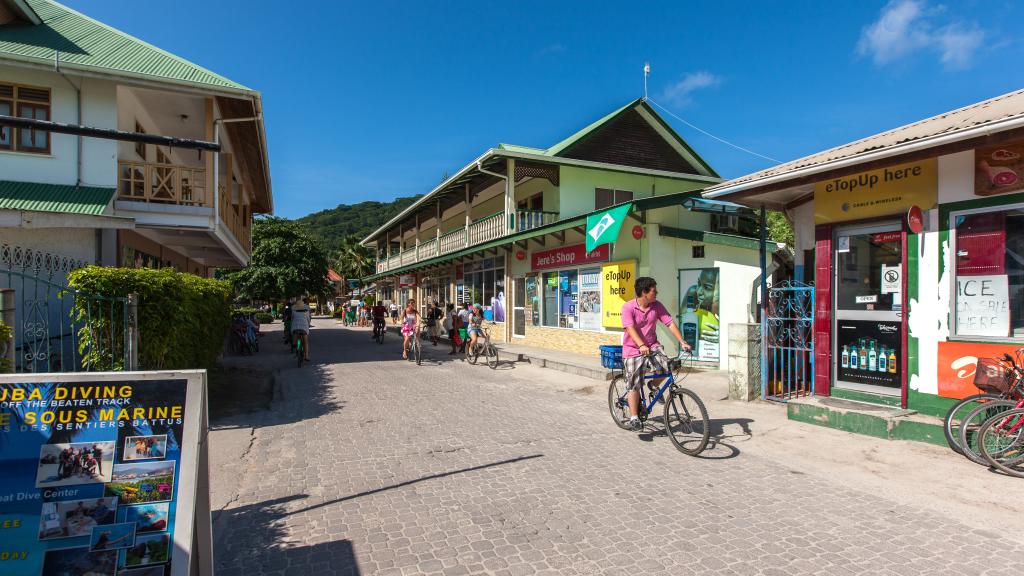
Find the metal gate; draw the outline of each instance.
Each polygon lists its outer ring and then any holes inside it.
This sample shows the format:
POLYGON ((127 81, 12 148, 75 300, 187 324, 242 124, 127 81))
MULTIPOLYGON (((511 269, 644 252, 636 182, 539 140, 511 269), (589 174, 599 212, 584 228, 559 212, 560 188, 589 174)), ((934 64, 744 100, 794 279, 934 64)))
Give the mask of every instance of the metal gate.
POLYGON ((67 285, 67 273, 87 263, 34 250, 4 245, 0 250, 0 319, 13 333, 10 340, 0 345, 5 348, 13 343, 13 354, 4 349, 3 357, 14 365, 6 368, 21 373, 34 372, 68 372, 98 370, 124 370, 129 365, 129 299, 86 294, 67 285))
POLYGON ((766 310, 763 320, 765 324, 765 344, 763 351, 764 374, 762 395, 765 399, 784 402, 794 398, 813 394, 814 368, 813 340, 814 308, 814 287, 798 282, 787 282, 769 288, 766 310))

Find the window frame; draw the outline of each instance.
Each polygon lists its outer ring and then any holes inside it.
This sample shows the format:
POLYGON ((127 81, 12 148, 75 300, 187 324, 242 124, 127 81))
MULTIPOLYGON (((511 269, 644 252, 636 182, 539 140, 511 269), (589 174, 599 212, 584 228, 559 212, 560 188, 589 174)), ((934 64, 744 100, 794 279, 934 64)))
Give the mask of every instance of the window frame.
POLYGON ((951 272, 949 281, 948 340, 952 342, 977 342, 1010 344, 1015 345, 1024 344, 1024 336, 1015 336, 997 337, 977 335, 961 334, 957 332, 957 267, 958 237, 956 223, 956 217, 1016 210, 1024 211, 1024 202, 1017 201, 998 205, 975 208, 967 208, 959 210, 951 210, 948 214, 948 225, 950 253, 949 268, 951 272))
MULTIPOLYGON (((16 130, 8 126, 0 126, 0 131, 6 131, 8 139, 7 145, 0 142, 0 150, 13 150, 16 137, 16 130)), ((0 102, 5 103, 9 106, 8 116, 16 114, 15 93, 15 87, 11 84, 11 97, 0 96, 0 102)))
POLYGON ((594 210, 600 210, 605 209, 627 202, 631 202, 635 199, 635 195, 634 191, 611 188, 595 187, 594 192, 594 210), (611 204, 601 205, 599 202, 599 195, 603 192, 607 192, 611 194, 611 204), (620 197, 620 195, 628 195, 628 198, 620 197))
MULTIPOLYGON (((5 102, 11 106, 11 115, 21 118, 21 106, 30 106, 36 109, 45 109, 47 121, 53 121, 53 96, 51 87, 29 85, 6 82, 0 82, 2 86, 11 87, 11 97, 0 97, 5 102), (45 92, 47 96, 45 101, 19 97, 21 89, 45 92)), ((47 156, 52 155, 52 132, 30 128, 17 128, 5 127, 9 136, 9 144, 0 146, 0 150, 47 156), (45 135, 46 147, 21 147, 20 142, 23 130, 29 130, 34 142, 37 131, 45 135)), ((31 117, 35 119, 35 114, 31 117)))

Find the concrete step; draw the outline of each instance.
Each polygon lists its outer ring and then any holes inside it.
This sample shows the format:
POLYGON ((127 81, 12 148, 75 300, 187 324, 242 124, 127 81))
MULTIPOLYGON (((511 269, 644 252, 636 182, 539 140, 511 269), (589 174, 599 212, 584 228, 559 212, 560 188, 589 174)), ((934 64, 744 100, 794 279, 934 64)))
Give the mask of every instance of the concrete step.
POLYGON ((595 367, 592 360, 581 356, 581 360, 577 361, 563 358, 556 358, 540 353, 532 352, 528 353, 520 352, 514 354, 518 360, 528 362, 532 365, 599 380, 611 380, 611 371, 602 367, 595 367))
POLYGON ((791 420, 892 440, 905 440, 925 442, 942 446, 947 446, 943 430, 943 421, 939 418, 919 414, 915 411, 830 397, 809 397, 791 400, 787 404, 787 416, 791 420))

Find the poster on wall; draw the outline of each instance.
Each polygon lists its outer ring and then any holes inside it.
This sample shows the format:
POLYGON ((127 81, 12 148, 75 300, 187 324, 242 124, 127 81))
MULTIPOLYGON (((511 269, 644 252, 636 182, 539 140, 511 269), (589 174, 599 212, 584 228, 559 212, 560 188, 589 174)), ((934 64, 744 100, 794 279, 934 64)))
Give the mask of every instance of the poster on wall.
POLYGON ((624 304, 635 297, 634 284, 636 277, 636 260, 625 260, 606 264, 601 268, 602 326, 606 328, 622 329, 621 310, 624 304))
POLYGON ((685 340, 689 343, 697 358, 703 360, 718 360, 720 356, 720 288, 719 283, 720 273, 718 268, 704 268, 706 269, 681 270, 679 275, 680 285, 680 309, 679 326, 685 340))
POLYGON ((1024 189, 1024 141, 1007 144, 975 149, 975 182, 974 193, 978 196, 989 196, 1018 191, 1024 189))
POLYGON ((900 322, 877 321, 837 320, 837 379, 841 381, 894 388, 901 388, 902 339, 900 322))
MULTIPOLYGON (((116 375, 74 374, 4 377, 0 382, 0 522, 3 538, 2 574, 16 576, 79 574, 113 575, 144 567, 149 575, 176 576, 188 574, 194 525, 200 432, 205 425, 204 374, 195 373, 176 378, 153 379, 151 374, 127 373, 116 375)), ((208 501, 202 498, 201 505, 208 517, 208 501)), ((208 531, 208 525, 200 533, 200 541, 208 531)))
POLYGON ((946 398, 961 399, 981 392, 974 384, 974 378, 979 358, 999 358, 1006 354, 1014 355, 1020 345, 1006 344, 988 344, 946 341, 938 343, 937 390, 931 392, 946 398))
POLYGON ((595 269, 586 269, 581 271, 579 277, 579 328, 585 330, 601 330, 601 269, 595 269))
POLYGON ((1006 274, 997 275, 957 276, 956 321, 956 334, 962 336, 1008 337, 1010 333, 1010 303, 1008 278, 1006 274))

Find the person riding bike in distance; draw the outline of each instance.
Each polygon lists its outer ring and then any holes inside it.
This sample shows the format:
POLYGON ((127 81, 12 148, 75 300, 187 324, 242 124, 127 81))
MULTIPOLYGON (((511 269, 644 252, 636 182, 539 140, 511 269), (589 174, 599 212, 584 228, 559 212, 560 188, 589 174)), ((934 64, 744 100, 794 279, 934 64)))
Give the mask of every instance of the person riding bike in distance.
MULTIPOLYGON (((638 417, 641 386, 644 382, 645 359, 654 374, 667 374, 670 370, 669 361, 657 339, 657 324, 660 320, 678 341, 682 350, 690 350, 690 345, 684 341, 682 334, 664 305, 657 300, 657 282, 651 277, 638 277, 634 284, 636 297, 623 305, 621 311, 621 318, 624 331, 623 338, 623 364, 628 392, 627 397, 630 413, 630 428, 635 431, 642 430, 642 425, 638 417)), ((660 386, 661 381, 651 383, 656 387, 660 386)))
POLYGON ((483 335, 482 325, 484 320, 482 308, 478 305, 474 305, 470 309, 471 314, 469 315, 468 326, 469 346, 468 350, 471 352, 475 350, 475 346, 479 337, 483 335))
POLYGON ((411 337, 417 337, 416 333, 419 322, 420 315, 416 308, 415 300, 411 299, 407 302, 403 315, 401 330, 403 337, 403 359, 408 359, 409 343, 411 337))
POLYGON ((303 297, 295 302, 291 309, 291 322, 290 329, 294 339, 295 336, 301 339, 304 355, 304 360, 308 361, 310 357, 309 339, 310 319, 310 310, 307 299, 303 297))
POLYGON ((385 306, 379 301, 374 304, 371 310, 373 325, 372 337, 376 337, 380 330, 385 327, 386 317, 388 312, 385 306))

